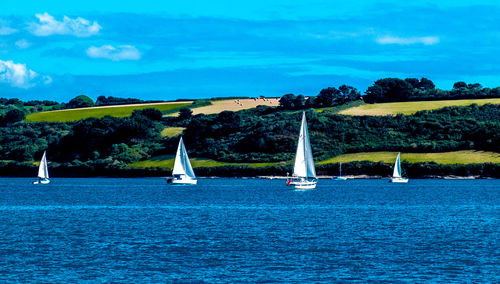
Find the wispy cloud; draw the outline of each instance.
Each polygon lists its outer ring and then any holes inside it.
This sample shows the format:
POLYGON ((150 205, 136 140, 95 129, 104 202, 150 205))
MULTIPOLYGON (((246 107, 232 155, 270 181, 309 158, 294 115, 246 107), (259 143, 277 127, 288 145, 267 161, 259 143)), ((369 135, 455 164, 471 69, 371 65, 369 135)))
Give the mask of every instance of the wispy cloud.
POLYGON ((71 35, 79 37, 86 37, 91 36, 96 34, 100 31, 101 27, 95 20, 92 24, 89 20, 79 17, 74 19, 64 16, 62 21, 57 21, 54 17, 47 13, 42 14, 35 14, 39 21, 39 23, 31 23, 29 29, 33 34, 39 36, 62 35, 71 35))
POLYGON ((92 46, 88 48, 86 52, 89 57, 96 58, 104 58, 109 59, 114 61, 129 60, 137 60, 141 58, 141 54, 138 49, 131 45, 120 45, 116 47, 109 45, 105 45, 98 47, 92 46))
POLYGON ((52 82, 52 78, 48 76, 44 76, 39 74, 32 70, 27 68, 25 64, 17 63, 12 62, 14 61, 6 61, 0 60, 0 83, 5 83, 10 85, 14 87, 27 89, 35 86, 39 84, 48 84, 52 82))
POLYGON ((378 37, 376 40, 377 43, 385 45, 389 44, 408 45, 416 44, 433 45, 439 43, 440 40, 439 37, 434 36, 414 37, 403 37, 385 36, 381 36, 383 37, 378 37))
POLYGON ((14 28, 10 27, 8 22, 1 20, 0 21, 0 35, 9 35, 18 32, 18 30, 14 28))
POLYGON ((22 39, 15 42, 16 47, 18 47, 20 49, 25 49, 30 47, 31 45, 32 44, 25 39, 22 39))

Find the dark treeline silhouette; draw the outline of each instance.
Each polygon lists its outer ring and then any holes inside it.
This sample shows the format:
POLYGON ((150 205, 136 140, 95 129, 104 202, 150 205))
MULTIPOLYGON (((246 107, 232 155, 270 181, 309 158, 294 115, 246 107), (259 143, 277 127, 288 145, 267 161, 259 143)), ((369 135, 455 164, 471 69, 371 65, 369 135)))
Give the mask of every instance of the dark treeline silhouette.
POLYGON ((281 109, 294 110, 312 108, 319 108, 336 106, 362 99, 361 98, 361 95, 357 89, 351 86, 341 85, 339 88, 331 87, 326 88, 321 90, 317 96, 313 96, 306 98, 302 95, 295 96, 294 94, 286 94, 280 98, 280 105, 281 109))
POLYGON ((139 99, 129 98, 120 98, 111 96, 105 97, 107 96, 99 96, 96 101, 96 105, 111 105, 130 104, 143 103, 144 101, 139 99))
POLYGON ((500 87, 492 88, 484 88, 478 83, 468 84, 462 81, 454 83, 452 90, 445 90, 437 89, 432 81, 426 78, 408 78, 404 79, 394 78, 384 78, 376 81, 365 91, 365 95, 361 96, 359 92, 353 87, 342 84, 339 88, 329 87, 321 90, 317 96, 311 96, 306 99, 303 95, 286 94, 281 97, 280 102, 280 107, 288 110, 299 109, 332 107, 341 105, 361 99, 368 103, 400 102, 409 101, 445 100, 468 99, 495 98, 500 98, 500 87))
POLYGON ((451 90, 441 90, 436 88, 433 82, 425 78, 418 79, 414 78, 401 79, 397 78, 386 78, 375 81, 373 85, 368 88, 363 98, 366 103, 372 103, 413 101, 434 100, 476 99, 485 98, 496 98, 500 97, 500 87, 492 88, 483 88, 479 83, 467 84, 464 82, 456 82, 451 90))

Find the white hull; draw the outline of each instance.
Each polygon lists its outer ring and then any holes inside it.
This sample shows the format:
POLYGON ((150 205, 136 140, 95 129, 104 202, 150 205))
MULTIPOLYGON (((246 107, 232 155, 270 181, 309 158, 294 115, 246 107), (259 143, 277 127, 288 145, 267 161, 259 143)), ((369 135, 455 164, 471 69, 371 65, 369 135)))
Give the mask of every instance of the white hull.
POLYGON ((44 179, 40 180, 33 182, 33 184, 49 184, 50 182, 50 180, 48 179, 44 179))
POLYGON ((287 182, 287 185, 291 186, 292 189, 300 190, 315 189, 316 187, 317 182, 316 180, 310 181, 304 180, 306 181, 291 181, 287 182))
POLYGON ((193 179, 185 178, 183 179, 167 178, 167 183, 169 183, 173 185, 196 185, 197 183, 197 179, 193 179))
POLYGON ((395 183, 408 183, 408 179, 406 178, 396 177, 392 177, 394 178, 391 178, 390 182, 395 183))

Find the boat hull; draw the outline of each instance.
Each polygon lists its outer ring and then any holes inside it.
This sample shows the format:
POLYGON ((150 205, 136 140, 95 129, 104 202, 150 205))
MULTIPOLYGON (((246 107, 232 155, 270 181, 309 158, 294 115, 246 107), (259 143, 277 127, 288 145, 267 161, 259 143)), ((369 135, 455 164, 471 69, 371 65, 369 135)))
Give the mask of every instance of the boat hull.
POLYGON ((296 190, 302 190, 315 189, 316 187, 317 181, 315 180, 299 180, 297 181, 293 180, 289 180, 287 183, 288 187, 289 185, 291 189, 296 190))
POLYGON ((197 183, 197 179, 183 179, 167 178, 167 183, 168 183, 172 185, 196 185, 197 183))
POLYGON ((408 183, 408 179, 406 178, 401 178, 397 177, 399 178, 390 178, 392 179, 388 182, 395 183, 408 183))
POLYGON ((32 183, 34 184, 49 184, 50 182, 50 180, 48 179, 40 179, 42 180, 38 180, 34 182, 32 183))

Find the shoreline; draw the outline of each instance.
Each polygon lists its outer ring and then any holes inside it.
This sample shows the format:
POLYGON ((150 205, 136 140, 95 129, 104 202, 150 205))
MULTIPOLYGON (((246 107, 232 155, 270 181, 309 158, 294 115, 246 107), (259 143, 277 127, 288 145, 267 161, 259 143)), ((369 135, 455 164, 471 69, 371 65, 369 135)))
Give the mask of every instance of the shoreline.
MULTIPOLYGON (((465 180, 486 179, 494 179, 496 178, 477 176, 464 176, 450 175, 440 176, 430 176, 414 177, 409 179, 438 179, 461 180, 465 180)), ((347 180, 352 179, 390 179, 390 177, 385 176, 353 175, 347 175, 345 176, 347 180)), ((258 176, 255 178, 266 179, 286 179, 290 177, 285 176, 258 176)), ((318 176, 317 179, 332 179, 337 176, 318 176)))
MULTIPOLYGON (((409 178, 410 180, 415 179, 434 179, 457 180, 468 180, 491 179, 497 179, 492 177, 472 176, 465 176, 448 175, 444 176, 433 176, 411 177, 409 178)), ((234 176, 230 177, 226 176, 198 176, 197 179, 222 179, 220 178, 229 179, 264 179, 275 180, 273 179, 285 180, 291 177, 283 176, 234 176)), ((66 177, 58 176, 54 176, 49 179, 68 178, 160 178, 164 179, 166 178, 170 178, 170 176, 64 176, 66 177)), ((385 179, 389 180, 390 177, 377 176, 359 175, 350 175, 345 177, 349 180, 362 180, 381 179, 385 179)), ((0 178, 31 178, 36 179, 36 177, 30 176, 0 176, 0 178)), ((318 176, 317 179, 326 180, 332 180, 337 176, 326 176, 318 176)))

